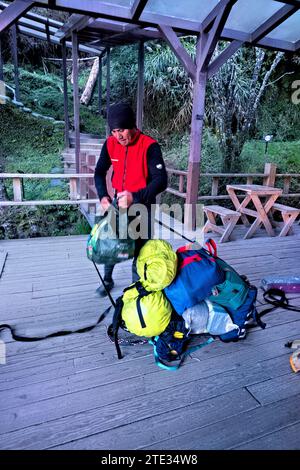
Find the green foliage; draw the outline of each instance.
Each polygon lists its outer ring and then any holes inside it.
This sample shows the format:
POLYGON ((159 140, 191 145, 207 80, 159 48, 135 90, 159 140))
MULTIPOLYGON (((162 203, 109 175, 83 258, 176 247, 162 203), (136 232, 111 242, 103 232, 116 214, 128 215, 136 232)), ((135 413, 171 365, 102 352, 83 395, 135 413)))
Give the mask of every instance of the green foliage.
POLYGON ((263 140, 257 141, 252 140, 245 143, 241 155, 241 163, 246 172, 263 172, 264 164, 265 162, 274 163, 277 165, 279 173, 300 173, 300 140, 288 142, 271 141, 268 145, 267 154, 265 154, 265 143, 263 140))
MULTIPOLYGON (((63 84, 61 76, 52 73, 46 73, 41 70, 28 70, 20 67, 19 71, 20 75, 20 93, 21 101, 35 112, 43 115, 52 117, 57 120, 64 120, 64 107, 63 84)), ((105 123, 102 117, 98 115, 97 100, 93 100, 91 106, 80 106, 80 120, 81 132, 95 133, 105 135, 105 123)), ((12 66, 9 64, 4 67, 5 76, 4 79, 10 86, 14 87, 13 79, 14 75, 12 66)), ((71 85, 68 82, 68 108, 71 125, 73 121, 73 98, 71 85)), ((83 90, 88 76, 89 69, 83 69, 79 78, 79 86, 80 94, 83 90)), ((8 94, 12 97, 11 92, 8 94)))
POLYGON ((34 207, 8 207, 0 210, 0 239, 23 238, 50 236, 77 235, 89 233, 90 230, 82 215, 77 209, 70 206, 38 206, 34 207))
MULTIPOLYGON (((4 172, 43 173, 51 173, 54 167, 58 171, 63 171, 60 155, 64 147, 63 131, 55 127, 52 123, 35 118, 20 111, 11 105, 1 105, 0 133, 1 167, 4 172)), ((87 229, 82 216, 76 206, 39 206, 35 207, 19 207, 5 208, 0 211, 0 238, 20 238, 63 235, 83 233, 87 233, 87 229)), ((62 180, 62 185, 52 187, 50 179, 36 180, 24 180, 24 198, 28 200, 49 200, 66 199, 68 195, 67 180, 62 180)), ((12 183, 7 183, 7 191, 9 199, 13 197, 12 183)))
POLYGON ((260 138, 267 134, 273 134, 277 140, 285 141, 288 140, 296 140, 300 139, 300 104, 292 104, 291 97, 293 91, 292 87, 292 83, 297 78, 296 71, 293 74, 285 76, 279 81, 274 84, 268 89, 260 107, 258 115, 256 137, 260 138))

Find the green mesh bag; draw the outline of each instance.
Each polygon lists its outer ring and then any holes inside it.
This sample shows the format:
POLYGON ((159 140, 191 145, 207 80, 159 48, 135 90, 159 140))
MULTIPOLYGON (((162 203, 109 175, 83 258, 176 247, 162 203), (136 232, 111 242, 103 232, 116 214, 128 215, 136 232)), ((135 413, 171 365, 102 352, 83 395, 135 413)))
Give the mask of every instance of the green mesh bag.
POLYGON ((130 232, 128 229, 128 218, 127 211, 119 211, 115 206, 111 205, 107 212, 98 223, 94 225, 88 238, 86 250, 88 259, 98 264, 108 264, 113 265, 125 261, 134 257, 135 243, 134 239, 130 236, 130 232))

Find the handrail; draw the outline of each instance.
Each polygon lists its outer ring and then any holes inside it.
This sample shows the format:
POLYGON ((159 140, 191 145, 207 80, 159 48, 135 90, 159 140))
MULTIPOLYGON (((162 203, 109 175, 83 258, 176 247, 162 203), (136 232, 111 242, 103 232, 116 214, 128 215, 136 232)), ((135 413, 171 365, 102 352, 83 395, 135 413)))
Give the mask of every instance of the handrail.
POLYGON ((2 80, 3 81, 1 81, 4 86, 13 92, 14 97, 13 100, 16 101, 16 93, 14 88, 8 85, 2 80))
POLYGON ((95 204, 99 203, 99 199, 83 197, 78 190, 78 185, 82 179, 85 180, 94 178, 94 175, 90 173, 70 174, 57 174, 53 173, 49 174, 32 173, 34 174, 22 173, 0 173, 0 179, 13 179, 13 194, 14 196, 13 201, 0 201, 0 207, 22 205, 20 206, 49 205, 58 205, 91 204, 95 204), (69 195, 70 199, 66 200, 35 200, 31 201, 23 200, 22 186, 21 181, 24 179, 69 179, 69 195))
MULTIPOLYGON (((263 184, 269 186, 274 186, 276 178, 283 178, 283 192, 281 197, 291 198, 292 197, 300 197, 300 193, 290 193, 290 189, 292 178, 300 178, 300 173, 276 173, 276 165, 270 164, 266 164, 264 173, 201 173, 199 178, 207 177, 212 178, 211 195, 200 195, 197 200, 204 201, 224 199, 231 199, 227 194, 219 194, 219 180, 222 178, 246 178, 246 184, 253 184, 253 178, 263 178, 263 184)), ((179 170, 167 167, 167 171, 169 175, 174 175, 179 176, 179 183, 178 188, 168 187, 166 191, 185 200, 188 193, 185 192, 186 180, 188 173, 187 171, 179 170)))

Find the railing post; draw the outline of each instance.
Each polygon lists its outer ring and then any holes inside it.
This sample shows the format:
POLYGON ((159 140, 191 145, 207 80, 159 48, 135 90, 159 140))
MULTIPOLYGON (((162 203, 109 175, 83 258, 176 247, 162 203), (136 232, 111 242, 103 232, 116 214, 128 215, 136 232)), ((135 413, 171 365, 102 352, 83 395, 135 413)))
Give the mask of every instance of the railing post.
POLYGON ((213 177, 212 180, 212 186, 211 195, 213 196, 217 196, 218 194, 219 178, 220 177, 213 177))
POLYGON ((249 185, 253 184, 253 177, 252 176, 248 176, 246 182, 247 185, 249 185))
POLYGON ((13 187, 14 201, 22 201, 22 190, 21 179, 19 178, 13 178, 13 187))
POLYGON ((284 179, 284 183, 283 192, 284 194, 288 194, 289 192, 291 180, 291 176, 285 176, 284 179))
POLYGON ((264 175, 263 184, 266 186, 274 187, 275 186, 276 174, 277 165, 272 163, 266 163, 264 169, 264 175))
POLYGON ((77 178, 70 178, 69 186, 70 188, 70 199, 72 200, 76 200, 77 198, 77 178))
POLYGON ((184 192, 184 175, 179 175, 179 192, 184 192))

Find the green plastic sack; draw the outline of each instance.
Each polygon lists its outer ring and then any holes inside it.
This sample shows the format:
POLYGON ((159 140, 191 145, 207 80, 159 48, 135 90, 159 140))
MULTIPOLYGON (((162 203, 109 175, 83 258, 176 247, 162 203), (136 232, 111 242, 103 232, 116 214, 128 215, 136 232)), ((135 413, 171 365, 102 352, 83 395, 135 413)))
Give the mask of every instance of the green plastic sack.
POLYGON ((98 223, 94 225, 88 238, 86 251, 88 259, 98 264, 104 264, 113 265, 134 257, 135 242, 128 232, 128 218, 127 211, 120 211, 112 205, 111 205, 107 212, 98 223))
POLYGON ((126 289, 123 295, 123 306, 121 314, 128 330, 135 335, 149 337, 156 336, 162 333, 166 328, 170 321, 172 310, 171 305, 167 299, 161 291, 147 293, 145 296, 141 297, 137 288, 133 284, 132 288, 126 289), (142 326, 138 311, 138 300, 140 297, 140 306, 143 319, 145 323, 145 327, 142 326))
POLYGON ((137 259, 137 271, 140 277, 140 280, 142 284, 147 290, 154 291, 162 290, 170 284, 175 279, 177 268, 177 256, 169 243, 163 240, 149 240, 141 249, 137 259))
POLYGON ((220 259, 215 260, 225 272, 225 281, 222 283, 215 286, 216 288, 217 295, 213 295, 209 297, 209 300, 214 303, 216 303, 224 307, 227 307, 236 310, 243 304, 246 299, 249 289, 247 285, 240 275, 229 265, 224 261, 220 259))

